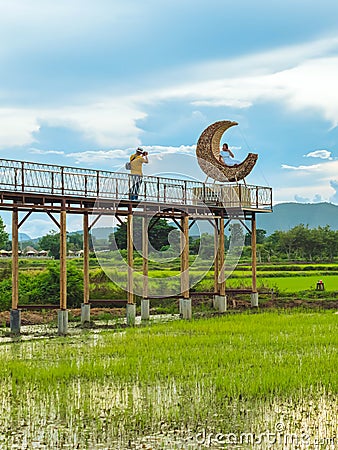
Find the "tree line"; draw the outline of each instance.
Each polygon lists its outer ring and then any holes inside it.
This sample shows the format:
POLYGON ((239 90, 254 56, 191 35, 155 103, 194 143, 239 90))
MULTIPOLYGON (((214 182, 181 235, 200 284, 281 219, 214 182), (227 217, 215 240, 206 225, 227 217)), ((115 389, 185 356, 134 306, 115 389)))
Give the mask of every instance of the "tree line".
MULTIPOLYGON (((278 230, 268 236, 264 229, 256 229, 257 256, 259 261, 273 262, 281 260, 332 261, 338 256, 338 231, 331 229, 329 225, 311 228, 307 225, 300 224, 287 231, 278 230)), ((179 240, 179 230, 164 219, 152 218, 149 224, 149 240, 152 247, 157 251, 168 251, 172 250, 176 253, 180 251, 179 240)), ((214 257, 214 236, 204 232, 200 237, 189 237, 189 248, 191 254, 199 254, 201 258, 208 259, 214 257)), ((251 234, 245 232, 243 227, 237 223, 230 226, 225 236, 225 249, 227 250, 232 236, 236 235, 244 241, 243 256, 249 258, 251 253, 251 234)), ((39 243, 34 243, 35 248, 49 251, 50 256, 59 259, 60 249, 60 234, 54 231, 40 238, 39 243)), ((107 246, 110 250, 127 249, 126 228, 126 223, 117 225, 117 230, 109 236, 107 246)), ((67 248, 72 251, 81 250, 83 246, 83 237, 81 233, 68 233, 67 238, 67 248)), ((0 216, 0 248, 11 250, 11 242, 2 219, 0 216)), ((142 228, 141 218, 135 216, 134 225, 134 245, 140 249, 142 240, 141 232, 142 228)), ((95 248, 95 237, 90 237, 90 244, 91 251, 95 248)))
POLYGON ((324 261, 333 261, 338 255, 338 231, 331 229, 329 225, 324 226, 320 226, 316 228, 310 228, 306 225, 300 224, 287 231, 276 231, 270 235, 262 239, 257 246, 257 253, 260 258, 268 261, 284 259, 289 260, 324 261))

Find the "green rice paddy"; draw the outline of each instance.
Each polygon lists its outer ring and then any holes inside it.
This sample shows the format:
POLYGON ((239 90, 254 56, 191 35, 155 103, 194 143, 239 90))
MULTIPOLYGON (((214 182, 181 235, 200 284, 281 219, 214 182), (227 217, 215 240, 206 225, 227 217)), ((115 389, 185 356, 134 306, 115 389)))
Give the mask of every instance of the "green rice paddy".
POLYGON ((331 448, 327 444, 337 442, 338 379, 336 375, 338 364, 338 315, 331 312, 301 312, 280 311, 251 314, 232 314, 201 320, 169 322, 113 331, 85 331, 70 337, 9 343, 1 345, 0 406, 0 449, 45 448, 114 449, 141 448, 146 449, 223 448, 303 448, 298 445, 284 447, 285 440, 297 439, 309 444, 306 448, 331 448))

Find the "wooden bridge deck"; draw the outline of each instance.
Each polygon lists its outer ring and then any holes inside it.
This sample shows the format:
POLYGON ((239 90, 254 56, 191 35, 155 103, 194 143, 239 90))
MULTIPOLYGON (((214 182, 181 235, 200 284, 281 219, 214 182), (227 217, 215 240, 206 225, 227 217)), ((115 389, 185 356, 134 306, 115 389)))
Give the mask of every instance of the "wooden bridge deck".
POLYGON ((272 189, 267 187, 228 183, 221 185, 188 180, 161 177, 143 176, 138 202, 129 200, 129 194, 133 181, 132 175, 128 173, 76 168, 20 161, 0 159, 0 209, 12 209, 14 203, 22 210, 38 209, 56 211, 62 208, 74 213, 88 210, 101 212, 119 209, 137 208, 140 204, 165 213, 166 208, 170 210, 177 208, 203 215, 208 214, 208 210, 212 210, 213 215, 217 209, 243 210, 249 212, 272 212, 272 189))

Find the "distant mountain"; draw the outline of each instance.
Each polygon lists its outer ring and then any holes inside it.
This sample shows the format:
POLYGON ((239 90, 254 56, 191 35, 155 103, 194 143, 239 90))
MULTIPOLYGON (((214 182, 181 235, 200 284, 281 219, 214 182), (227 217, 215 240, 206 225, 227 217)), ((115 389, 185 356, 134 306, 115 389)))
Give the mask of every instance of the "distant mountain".
MULTIPOLYGON (((108 240, 110 234, 114 233, 116 231, 117 227, 94 227, 91 231, 91 235, 97 239, 101 239, 108 240)), ((83 230, 79 230, 77 231, 70 232, 68 233, 69 235, 76 234, 83 234, 83 230)))
POLYGON ((308 225, 311 228, 316 228, 319 226, 324 226, 329 225, 332 230, 338 230, 338 206, 330 203, 314 203, 310 204, 296 203, 282 203, 274 206, 272 213, 257 214, 257 227, 266 230, 268 235, 272 234, 276 230, 286 231, 300 224, 308 225))
MULTIPOLYGON (((18 241, 19 240, 21 242, 28 241, 32 241, 32 238, 28 235, 25 233, 19 233, 18 241)), ((9 240, 13 239, 12 238, 12 234, 11 233, 7 233, 9 234, 9 240)))
POLYGON ((97 239, 103 239, 108 240, 110 234, 114 233, 116 231, 117 227, 94 227, 91 232, 92 236, 96 238, 97 239))

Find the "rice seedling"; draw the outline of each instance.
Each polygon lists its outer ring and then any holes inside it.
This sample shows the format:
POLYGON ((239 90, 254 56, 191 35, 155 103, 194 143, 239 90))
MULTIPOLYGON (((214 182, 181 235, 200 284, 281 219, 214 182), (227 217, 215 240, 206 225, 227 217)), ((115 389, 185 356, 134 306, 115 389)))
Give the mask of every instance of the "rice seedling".
POLYGON ((0 424, 0 448, 14 448, 26 442, 28 447, 53 448, 128 448, 128 444, 138 448, 151 443, 151 448, 199 448, 202 437, 218 434, 262 433, 267 429, 276 432, 276 424, 282 423, 286 432, 299 435, 305 430, 312 437, 333 437, 337 426, 337 403, 338 379, 334 376, 338 361, 338 334, 337 315, 330 313, 285 312, 230 315, 203 320, 169 322, 115 332, 84 332, 70 337, 3 344, 0 359, 2 367, 0 378, 1 405, 0 424))

